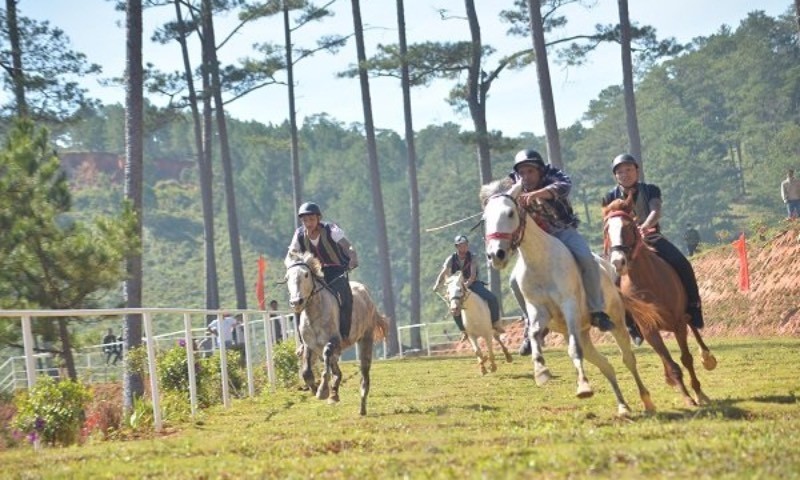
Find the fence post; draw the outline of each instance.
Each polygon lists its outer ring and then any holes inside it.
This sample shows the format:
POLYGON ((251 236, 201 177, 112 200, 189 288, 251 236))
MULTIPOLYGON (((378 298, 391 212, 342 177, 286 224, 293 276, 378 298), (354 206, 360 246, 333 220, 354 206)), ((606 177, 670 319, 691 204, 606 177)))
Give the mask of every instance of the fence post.
POLYGON ((25 354, 25 359, 26 369, 28 388, 31 389, 36 385, 36 375, 35 364, 33 356, 33 344, 34 346, 31 324, 31 315, 24 315, 22 318, 23 341, 25 354))
POLYGON ((228 383, 229 379, 228 375, 227 354, 227 347, 224 335, 223 336, 222 326, 223 314, 217 314, 217 333, 216 337, 219 345, 220 363, 222 382, 222 388, 223 404, 227 409, 231 406, 228 383))
POLYGON ((146 344, 148 359, 148 363, 150 380, 154 422, 154 427, 156 432, 162 431, 162 420, 160 406, 160 397, 158 387, 156 365, 156 360, 152 322, 152 318, 150 313, 144 313, 143 316, 145 331, 146 344))
POLYGON ((248 386, 248 394, 250 398, 254 397, 255 393, 253 371, 251 360, 250 338, 249 325, 249 314, 244 313, 242 318, 243 320, 244 343, 246 367, 248 386))
POLYGON ((272 331, 270 327, 272 320, 266 312, 263 315, 265 343, 265 351, 267 367, 268 379, 272 388, 274 388, 276 383, 276 377, 273 360, 273 342, 272 331))
POLYGON ((191 413, 193 419, 196 415, 197 405, 197 393, 195 369, 194 342, 191 327, 191 316, 188 312, 183 314, 184 319, 185 341, 187 357, 187 362, 189 382, 191 413))

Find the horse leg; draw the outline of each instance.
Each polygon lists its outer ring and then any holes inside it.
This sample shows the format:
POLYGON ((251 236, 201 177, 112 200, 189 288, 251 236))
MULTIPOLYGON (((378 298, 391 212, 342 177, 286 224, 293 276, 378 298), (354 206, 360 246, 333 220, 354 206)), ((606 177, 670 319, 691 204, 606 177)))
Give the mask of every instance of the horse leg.
POLYGON ((480 348, 478 343, 477 338, 470 334, 468 334, 468 339, 471 345, 476 356, 480 371, 483 376, 487 373, 486 363, 486 359, 483 354, 480 348))
POLYGON ((527 310, 532 316, 529 320, 530 324, 528 330, 529 337, 531 345, 531 358, 534 369, 534 376, 537 386, 543 386, 553 377, 546 366, 543 354, 543 335, 549 319, 543 313, 543 309, 539 309, 530 304, 527 304, 527 310))
POLYGON ((316 388, 313 368, 313 353, 310 348, 301 344, 301 376, 310 392, 315 392, 316 388))
POLYGON ((331 374, 331 367, 332 357, 334 354, 332 342, 328 342, 323 349, 323 371, 321 377, 321 381, 316 393, 316 397, 321 400, 324 400, 328 398, 330 393, 329 383, 331 374))
POLYGON ((686 330, 679 328, 675 335, 676 339, 681 351, 681 362, 688 371, 691 381, 691 385, 696 395, 695 400, 698 405, 706 405, 710 403, 710 400, 701 389, 701 385, 699 380, 696 375, 693 362, 693 358, 689 350, 686 330))
POLYGON ((373 333, 371 329, 370 331, 364 333, 364 337, 358 342, 359 346, 361 381, 361 387, 360 392, 361 396, 360 411, 360 415, 365 416, 367 413, 367 399, 370 388, 370 370, 372 361, 373 349, 373 333))
MULTIPOLYGON (((598 352, 592 342, 589 330, 581 331, 580 339, 583 350, 584 358, 589 362, 597 366, 602 373, 607 379, 611 386, 617 401, 617 414, 620 416, 629 416, 630 410, 625 401, 617 380, 614 368, 609 362, 606 357, 598 352)), ((615 331, 618 327, 615 323, 615 331)))
POLYGON ((622 324, 615 323, 615 327, 611 332, 622 353, 623 362, 634 378, 642 401, 646 412, 653 413, 656 409, 651 397, 650 393, 642 381, 637 368, 637 361, 632 349, 630 338, 627 331, 623 329, 622 324))
POLYGON ((492 338, 494 334, 490 334, 484 337, 483 337, 488 351, 489 369, 492 372, 496 372, 497 368, 493 348, 492 338))
POLYGON ((342 373, 339 364, 341 353, 341 345, 339 339, 333 339, 330 344, 332 351, 330 363, 331 373, 331 377, 330 396, 328 400, 328 404, 334 404, 339 402, 339 388, 342 378, 342 373))
POLYGON ((583 354, 581 341, 582 333, 578 321, 580 317, 574 299, 569 302, 564 304, 562 308, 567 329, 568 343, 568 353, 577 372, 577 385, 576 396, 579 398, 589 398, 594 394, 586 376, 583 363, 583 354))
POLYGON ((653 330, 648 332, 643 332, 644 337, 661 359, 664 367, 666 383, 673 387, 681 393, 687 406, 694 406, 695 404, 686 387, 683 380, 683 374, 678 364, 672 358, 664 342, 662 337, 658 331, 653 330))
POLYGON ((704 368, 709 371, 715 369, 717 362, 715 356, 711 353, 709 349, 704 342, 700 333, 696 327, 689 325, 689 329, 690 328, 700 348, 699 354, 700 354, 704 368))
POLYGON ((505 357, 506 362, 511 364, 513 359, 507 347, 501 339, 500 334, 496 333, 493 333, 493 338, 498 342, 505 357))

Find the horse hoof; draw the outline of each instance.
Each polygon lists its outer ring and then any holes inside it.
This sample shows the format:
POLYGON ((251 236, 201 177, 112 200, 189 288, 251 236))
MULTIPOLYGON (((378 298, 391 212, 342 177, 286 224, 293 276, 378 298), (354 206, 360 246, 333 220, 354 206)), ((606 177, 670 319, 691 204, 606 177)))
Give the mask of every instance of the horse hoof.
POLYGON ((627 418, 629 417, 631 413, 629 408, 628 406, 624 404, 620 404, 619 406, 618 404, 618 409, 617 413, 618 417, 627 418))
POLYGON ((506 363, 513 363, 513 359, 510 353, 505 353, 506 363))
POLYGON ((543 368, 536 372, 535 375, 536 384, 539 386, 543 386, 544 385, 551 380, 552 376, 548 368, 543 368))
POLYGON ((588 383, 581 383, 578 387, 576 393, 577 398, 584 399, 592 397, 594 393, 591 387, 588 383))
POLYGON ((483 366, 481 366, 480 370, 482 375, 486 375, 488 373, 486 368, 483 366))
POLYGON ((701 392, 697 394, 697 396, 696 403, 701 406, 705 406, 710 404, 711 402, 710 398, 705 395, 705 394, 701 392))
POLYGON ((327 403, 331 405, 339 403, 339 396, 337 395, 333 395, 328 398, 327 403))
POLYGON ((329 389, 325 388, 319 388, 316 393, 316 397, 320 400, 324 400, 328 398, 329 396, 329 389))
POLYGON ((649 394, 647 395, 642 396, 642 399, 644 406, 646 412, 651 414, 656 412, 656 408, 649 394))
POLYGON ((702 363, 705 369, 710 371, 715 369, 717 365, 717 361, 714 355, 707 351, 701 351, 702 363))
POLYGON ((697 407, 698 405, 693 398, 689 397, 686 397, 684 400, 685 406, 688 407, 697 407))
POLYGON ((496 364, 492 363, 493 364, 490 364, 489 370, 492 372, 496 372, 497 368, 496 364))

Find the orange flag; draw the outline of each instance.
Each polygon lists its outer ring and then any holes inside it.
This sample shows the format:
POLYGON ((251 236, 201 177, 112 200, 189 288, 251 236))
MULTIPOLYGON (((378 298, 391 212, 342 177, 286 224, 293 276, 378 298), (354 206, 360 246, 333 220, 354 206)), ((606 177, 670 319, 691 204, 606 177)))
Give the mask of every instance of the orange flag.
POLYGON ((744 232, 742 232, 738 240, 734 241, 732 244, 738 253, 740 262, 739 277, 739 287, 741 291, 748 291, 750 287, 749 280, 749 269, 747 257, 746 241, 744 232))
POLYGON ((259 309, 264 311, 266 308, 265 299, 264 282, 264 278, 266 267, 266 261, 261 255, 257 262, 257 270, 258 270, 256 282, 256 297, 258 301, 259 309))

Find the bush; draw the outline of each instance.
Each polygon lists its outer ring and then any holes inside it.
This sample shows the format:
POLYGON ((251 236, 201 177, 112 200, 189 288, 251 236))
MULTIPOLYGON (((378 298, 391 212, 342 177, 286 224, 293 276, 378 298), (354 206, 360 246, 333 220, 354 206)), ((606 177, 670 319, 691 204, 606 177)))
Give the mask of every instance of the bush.
POLYGON ((14 431, 12 427, 12 421, 16 413, 16 407, 11 403, 0 399, 0 451, 10 447, 16 446, 19 439, 15 438, 14 431))
MULTIPOLYGON (((165 391, 180 393, 186 396, 188 402, 189 383, 186 351, 184 347, 176 346, 159 356, 157 370, 159 384, 165 391)), ((198 404, 203 408, 222 401, 222 395, 220 358, 218 354, 204 359, 196 359, 195 366, 195 374, 198 396, 198 404)), ((230 348, 227 352, 227 360, 229 385, 234 395, 240 395, 246 386, 246 372, 239 362, 240 353, 230 348)))
POLYGON ((283 387, 290 388, 299 384, 299 359, 296 353, 297 344, 294 339, 290 339, 275 345, 273 353, 273 359, 276 375, 277 383, 283 387))
POLYGON ((31 390, 23 392, 17 397, 16 404, 18 410, 15 423, 16 428, 27 435, 30 441, 40 439, 51 445, 59 444, 66 445, 74 443, 79 437, 80 430, 84 419, 84 407, 91 399, 88 389, 81 384, 68 380, 61 381, 57 383, 49 377, 43 377, 31 390))
POLYGON ((96 435, 105 440, 113 436, 121 427, 123 414, 122 409, 122 396, 121 387, 116 384, 98 384, 93 386, 92 391, 92 401, 86 409, 86 418, 81 432, 83 440, 96 435))

